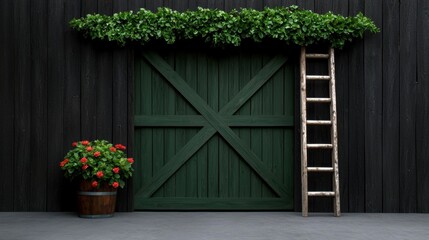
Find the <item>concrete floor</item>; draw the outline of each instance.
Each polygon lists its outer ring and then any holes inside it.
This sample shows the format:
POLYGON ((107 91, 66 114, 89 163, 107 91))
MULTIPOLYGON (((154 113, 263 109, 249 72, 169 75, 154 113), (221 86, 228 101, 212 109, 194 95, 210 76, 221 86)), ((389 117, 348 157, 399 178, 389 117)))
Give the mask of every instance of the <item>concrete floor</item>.
POLYGON ((299 213, 281 212, 148 212, 116 213, 113 218, 103 219, 85 219, 79 218, 73 213, 8 213, 2 212, 0 216, 0 240, 61 240, 65 239, 94 240, 100 239, 141 240, 161 239, 186 240, 200 240, 211 239, 228 240, 243 239, 247 240, 304 239, 325 239, 334 240, 357 239, 385 239, 392 240, 397 239, 406 240, 429 239, 429 214, 345 214, 337 219, 330 214, 313 214, 307 218, 301 217, 299 213))

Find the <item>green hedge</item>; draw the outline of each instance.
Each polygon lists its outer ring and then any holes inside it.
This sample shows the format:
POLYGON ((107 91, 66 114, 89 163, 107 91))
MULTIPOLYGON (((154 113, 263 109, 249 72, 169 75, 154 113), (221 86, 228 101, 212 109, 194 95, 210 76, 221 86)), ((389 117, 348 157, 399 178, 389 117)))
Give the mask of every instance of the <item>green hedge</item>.
POLYGON ((109 16, 98 14, 90 14, 83 18, 70 20, 70 25, 74 29, 93 39, 104 40, 115 42, 122 46, 128 43, 137 42, 144 44, 154 40, 162 40, 169 44, 173 44, 176 40, 200 39, 214 46, 226 46, 230 45, 239 46, 243 40, 248 39, 259 42, 265 39, 279 40, 287 44, 293 44, 305 46, 317 43, 328 43, 335 47, 340 48, 348 41, 363 36, 364 32, 368 30, 374 33, 380 31, 371 20, 360 13, 353 17, 346 17, 329 12, 325 14, 318 14, 308 10, 303 10, 294 5, 290 7, 266 8, 261 11, 245 8, 228 12, 220 10, 199 8, 195 11, 178 12, 167 8, 159 8, 156 13, 143 9, 137 12, 120 12, 109 16))

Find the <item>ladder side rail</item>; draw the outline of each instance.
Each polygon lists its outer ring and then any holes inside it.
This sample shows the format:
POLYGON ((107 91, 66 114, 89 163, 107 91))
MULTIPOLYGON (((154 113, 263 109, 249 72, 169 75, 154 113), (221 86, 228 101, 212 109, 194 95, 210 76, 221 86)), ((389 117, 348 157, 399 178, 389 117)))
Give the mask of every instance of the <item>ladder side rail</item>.
POLYGON ((308 188, 307 167, 307 128, 306 121, 307 123, 306 104, 306 84, 307 80, 306 73, 306 48, 301 46, 300 63, 300 89, 301 121, 301 172, 302 194, 302 216, 308 216, 308 188))
POLYGON ((331 102, 330 106, 331 118, 332 125, 331 126, 331 135, 332 151, 331 155, 332 161, 332 167, 334 168, 333 179, 333 189, 335 193, 334 204, 334 215, 339 217, 341 213, 340 208, 340 201, 339 182, 339 178, 338 155, 338 144, 337 121, 336 97, 335 82, 335 56, 334 49, 330 47, 329 69, 330 77, 331 75, 330 82, 330 87, 329 87, 331 102))

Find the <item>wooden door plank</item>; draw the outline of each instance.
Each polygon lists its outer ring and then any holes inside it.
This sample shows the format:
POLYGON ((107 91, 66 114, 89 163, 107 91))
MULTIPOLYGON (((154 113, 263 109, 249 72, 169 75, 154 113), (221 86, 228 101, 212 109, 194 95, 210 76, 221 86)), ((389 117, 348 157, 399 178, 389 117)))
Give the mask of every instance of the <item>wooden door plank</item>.
MULTIPOLYGON (((261 159, 263 163, 266 167, 268 171, 272 174, 273 160, 273 130, 270 128, 263 128, 262 131, 262 155, 261 159)), ((276 74, 273 73, 272 80, 267 82, 261 89, 263 102, 262 109, 262 115, 274 115, 273 112, 274 105, 273 96, 273 82, 276 74)), ((262 197, 272 197, 276 195, 268 188, 263 188, 262 193, 262 197)), ((267 57, 263 57, 263 62, 265 63, 267 57)))
MULTIPOLYGON (((208 165, 208 142, 197 152, 197 197, 203 198, 204 197, 208 197, 208 174, 209 170, 208 165)), ((208 103, 208 90, 209 92, 208 85, 208 61, 207 56, 203 53, 199 52, 196 57, 197 65, 197 71, 196 75, 197 85, 197 91, 204 101, 208 103)))
MULTIPOLYGON (((164 101, 165 97, 166 85, 164 81, 162 76, 156 71, 152 70, 152 78, 145 81, 151 81, 152 88, 148 89, 151 93, 151 112, 148 114, 159 115, 164 115, 164 101)), ((159 171, 163 168, 165 159, 164 155, 165 151, 164 136, 164 128, 152 128, 152 145, 153 143, 152 152, 152 169, 153 173, 152 176, 157 175, 159 171)), ((160 187, 153 195, 153 197, 164 197, 164 187, 160 187)))
MULTIPOLYGON (((228 180, 230 188, 229 189, 228 197, 232 197, 235 198, 239 196, 239 170, 240 156, 235 153, 233 148, 232 150, 228 143, 226 145, 229 157, 228 168, 228 180)), ((233 56, 228 58, 229 65, 228 72, 228 82, 227 80, 228 86, 228 102, 236 95, 239 90, 239 76, 238 53, 234 52, 233 56)))
MULTIPOLYGON (((285 156, 283 155, 285 146, 284 145, 285 140, 284 137, 284 133, 285 129, 281 128, 273 128, 271 133, 272 137, 272 171, 274 175, 282 179, 282 184, 284 184, 283 177, 284 172, 285 156)), ((283 69, 275 74, 272 79, 272 90, 273 94, 272 101, 273 108, 272 109, 273 112, 272 115, 278 115, 285 116, 285 111, 286 105, 290 105, 292 103, 288 102, 285 104, 284 100, 285 96, 284 89, 284 84, 288 84, 287 81, 291 79, 285 78, 283 69)), ((290 99, 293 94, 286 97, 290 99)))
MULTIPOLYGON (((208 144, 208 170, 208 197, 215 197, 219 196, 219 152, 219 139, 216 135, 209 140, 208 144)), ((208 91, 208 98, 207 102, 210 107, 216 111, 219 111, 219 60, 212 55, 209 56, 207 64, 208 68, 207 72, 208 76, 207 82, 207 86, 210 91, 208 91)))
MULTIPOLYGON (((251 128, 251 140, 250 147, 255 154, 260 158, 262 157, 262 128, 251 128)), ((255 117, 262 115, 262 91, 257 91, 254 95, 250 100, 251 106, 250 113, 251 117, 255 117)), ((265 187, 261 179, 256 172, 252 171, 251 178, 251 196, 257 198, 262 198, 262 188, 265 187)), ((262 54, 255 53, 251 55, 251 75, 254 76, 263 68, 262 58, 262 54)))
MULTIPOLYGON (((171 127, 165 129, 165 150, 166 148, 165 157, 166 165, 176 153, 176 129, 171 127)), ((166 115, 172 115, 176 114, 176 94, 173 88, 168 86, 165 92, 165 96, 166 100, 164 103, 164 108, 166 111, 166 115)), ((165 197, 174 197, 176 193, 176 176, 172 175, 164 185, 165 193, 165 197)), ((174 66, 175 64, 175 54, 170 54, 172 55, 168 55, 166 60, 169 65, 174 66)))
MULTIPOLYGON (((300 129, 297 127, 287 126, 291 128, 283 129, 283 163, 284 161, 283 170, 283 182, 286 188, 292 190, 300 188, 295 187, 294 174, 296 168, 295 165, 299 165, 296 160, 295 155, 299 156, 300 150, 295 152, 294 148, 299 149, 299 141, 295 142, 295 138, 301 134, 295 134, 296 129, 300 129), (298 146, 298 148, 294 147, 298 146)), ((294 96, 295 94, 299 96, 299 92, 297 86, 300 84, 294 79, 299 79, 297 76, 299 71, 294 71, 294 67, 289 65, 283 69, 284 83, 284 88, 283 93, 284 97, 283 102, 284 110, 284 114, 286 117, 291 116, 292 120, 292 124, 295 126, 295 113, 296 109, 299 113, 299 103, 294 96)), ((294 63, 286 63, 291 65, 294 63)), ((293 201, 297 201, 294 198, 293 201)), ((294 203, 301 202, 298 201, 294 203)), ((296 195, 296 192, 293 193, 296 195)), ((301 194, 297 194, 298 196, 301 194)))
MULTIPOLYGON (((186 178, 187 170, 185 164, 189 159, 188 159, 177 169, 176 178, 176 197, 186 197, 186 178)), ((182 50, 183 51, 178 51, 175 55, 175 71, 182 76, 186 76, 186 61, 185 57, 186 53, 182 50)), ((176 129, 176 155, 179 154, 181 148, 188 138, 187 137, 187 129, 176 129)), ((177 101, 176 102, 176 114, 178 115, 187 114, 187 109, 188 105, 185 99, 175 92, 177 101)), ((174 161, 174 157, 169 161, 174 161)), ((195 136, 190 141, 197 137, 195 136)), ((199 149, 195 149, 195 153, 196 151, 199 149)), ((159 185, 160 188, 163 185, 159 185)))
MULTIPOLYGON (((198 154, 194 154, 188 161, 186 165, 187 169, 186 178, 186 197, 197 197, 198 178, 197 180, 198 171, 197 173, 198 154)), ((186 82, 191 89, 196 93, 197 89, 197 73, 198 63, 195 54, 186 54, 186 71, 185 76, 186 82)), ((187 131, 188 140, 192 136, 196 134, 198 130, 191 129, 187 131)), ((195 108, 191 108, 191 103, 187 109, 187 114, 196 114, 195 108)), ((204 146, 204 144, 200 149, 204 146)))
MULTIPOLYGON (((251 170, 245 162, 240 159, 239 164, 239 197, 242 198, 247 197, 248 199, 251 195, 251 170)), ((250 64, 251 56, 240 51, 239 58, 239 75, 238 79, 239 85, 239 89, 242 89, 249 81, 252 77, 251 72, 251 68, 250 64)), ((239 128, 238 131, 239 136, 247 147, 250 147, 251 139, 250 128, 239 128)), ((250 113, 250 101, 247 101, 241 108, 238 112, 236 116, 240 116, 243 118, 249 117, 250 113)), ((232 127, 230 123, 227 125, 232 127)))
MULTIPOLYGON (((142 129, 142 132, 140 136, 141 140, 140 151, 142 152, 141 159, 137 159, 136 169, 136 173, 141 176, 141 182, 139 186, 136 186, 135 191, 141 188, 145 182, 149 181, 153 176, 153 137, 153 129, 147 128, 149 129, 142 129)), ((147 62, 143 62, 140 67, 139 71, 141 76, 140 92, 145 94, 140 94, 141 98, 141 106, 140 113, 143 114, 148 115, 152 114, 152 79, 153 75, 152 70, 150 66, 147 62)))
MULTIPOLYGON (((227 143, 217 134, 216 136, 219 138, 219 198, 227 198, 229 195, 229 190, 230 186, 228 176, 229 178, 229 171, 230 171, 228 163, 229 163, 229 153, 230 149, 227 143)), ((229 87, 228 83, 230 80, 228 77, 229 67, 230 67, 228 59, 222 58, 219 64, 219 86, 218 99, 220 108, 225 109, 225 104, 227 104, 229 100, 229 87)))

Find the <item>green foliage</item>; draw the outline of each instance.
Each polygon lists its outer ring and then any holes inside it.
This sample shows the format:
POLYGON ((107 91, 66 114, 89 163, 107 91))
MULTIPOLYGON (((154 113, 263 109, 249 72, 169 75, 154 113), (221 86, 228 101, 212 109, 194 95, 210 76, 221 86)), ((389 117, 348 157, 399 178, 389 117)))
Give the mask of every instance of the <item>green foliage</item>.
POLYGON ((134 161, 132 158, 127 158, 123 151, 127 148, 120 144, 113 145, 107 141, 103 140, 96 140, 92 142, 85 141, 76 142, 72 143, 73 149, 69 151, 59 165, 64 172, 65 177, 72 179, 77 178, 90 181, 94 184, 93 187, 97 187, 102 182, 106 182, 115 188, 119 187, 123 188, 125 184, 124 179, 132 176, 133 169, 132 165, 134 161))
POLYGON ((131 42, 147 43, 153 40, 162 40, 171 45, 178 40, 195 39, 201 39, 215 46, 225 46, 230 45, 239 46, 243 40, 248 39, 259 42, 265 39, 279 40, 287 44, 293 44, 305 46, 317 43, 329 43, 334 47, 341 48, 347 41, 351 41, 355 38, 362 37, 366 30, 375 33, 380 31, 371 20, 360 13, 353 17, 346 17, 329 12, 325 14, 318 14, 308 10, 303 10, 294 5, 290 7, 266 8, 261 11, 250 9, 233 10, 227 13, 221 10, 199 8, 195 11, 178 12, 167 8, 159 8, 156 13, 143 9, 137 12, 120 12, 109 16, 98 14, 90 14, 83 18, 70 20, 70 25, 74 29, 93 39, 104 40, 115 42, 122 46, 131 42))

